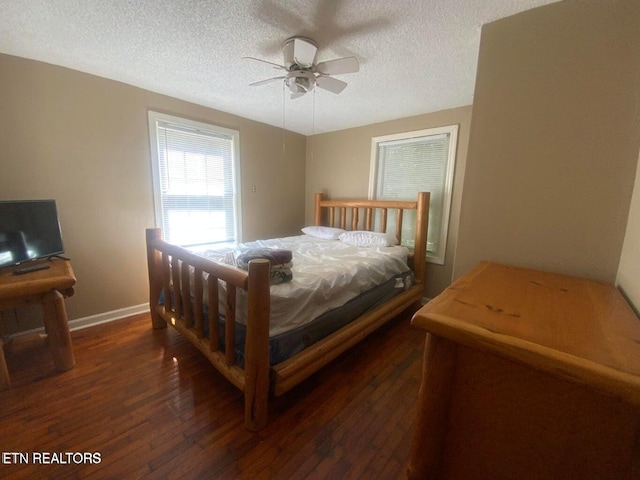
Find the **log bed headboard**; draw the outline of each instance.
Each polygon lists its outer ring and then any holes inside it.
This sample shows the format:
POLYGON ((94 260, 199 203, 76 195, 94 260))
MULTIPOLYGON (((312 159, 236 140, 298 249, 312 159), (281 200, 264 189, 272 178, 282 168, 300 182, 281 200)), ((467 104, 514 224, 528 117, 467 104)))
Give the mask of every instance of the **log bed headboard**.
POLYGON ((424 283, 425 279, 427 237, 428 231, 427 227, 430 197, 430 192, 419 192, 417 201, 375 200, 327 200, 322 193, 315 193, 314 224, 341 228, 348 230, 357 230, 374 231, 375 226, 379 232, 388 233, 388 225, 389 211, 395 212, 395 229, 393 233, 400 243, 402 242, 402 229, 405 210, 416 210, 414 245, 413 251, 410 255, 413 265, 414 275, 419 282, 424 283), (378 222, 373 221, 378 218, 378 222))

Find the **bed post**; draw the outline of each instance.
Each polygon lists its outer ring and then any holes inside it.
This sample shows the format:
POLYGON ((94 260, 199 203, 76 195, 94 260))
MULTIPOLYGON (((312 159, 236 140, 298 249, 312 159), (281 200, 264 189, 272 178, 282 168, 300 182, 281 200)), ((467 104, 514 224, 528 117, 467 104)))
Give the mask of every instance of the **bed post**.
POLYGON ((247 292, 247 322, 245 352, 245 383, 244 387, 245 399, 245 428, 251 431, 258 431, 266 425, 268 417, 269 384, 270 370, 269 346, 270 294, 269 278, 270 274, 270 262, 265 259, 256 259, 249 262, 249 271, 247 292))
POLYGON ((149 305, 152 324, 154 329, 166 328, 167 324, 159 315, 156 310, 159 301, 160 293, 162 289, 161 262, 160 254, 152 245, 154 241, 162 239, 161 230, 157 228, 147 228, 146 233, 147 256, 149 283, 149 305))
POLYGON ((314 225, 319 226, 323 225, 322 224, 322 210, 320 204, 322 202, 323 198, 323 194, 321 193, 316 193, 315 195, 314 218, 314 225))
POLYGON ((430 199, 430 192, 419 192, 418 195, 416 211, 416 233, 414 251, 414 274, 417 280, 424 285, 425 283, 426 261, 427 236, 428 232, 428 218, 430 199))

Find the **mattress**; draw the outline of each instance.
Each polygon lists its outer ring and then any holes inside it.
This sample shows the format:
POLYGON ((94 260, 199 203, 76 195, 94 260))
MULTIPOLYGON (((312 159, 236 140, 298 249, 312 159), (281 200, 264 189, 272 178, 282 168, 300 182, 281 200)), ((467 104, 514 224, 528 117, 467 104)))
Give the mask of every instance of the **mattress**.
MULTIPOLYGON (((411 286, 413 277, 407 265, 407 249, 401 246, 383 247, 358 247, 335 240, 319 239, 306 234, 275 239, 263 240, 196 252, 218 262, 228 263, 231 258, 254 248, 274 248, 291 250, 293 254, 292 281, 271 286, 270 337, 276 337, 303 327, 324 314, 344 305, 372 288, 389 283, 393 292, 403 291, 411 286)), ((246 326, 246 291, 239 290, 237 301, 236 322, 246 326)), ((225 285, 221 284, 220 299, 220 312, 224 312, 225 285)))
MULTIPOLYGON (((362 293, 348 302, 344 305, 328 311, 306 324, 278 335, 273 336, 269 338, 269 353, 270 365, 275 365, 289 358, 341 328, 369 310, 376 308, 403 291, 403 286, 394 277, 386 282, 362 293)), ((244 350, 246 335, 246 327, 242 325, 236 325, 235 346, 237 365, 244 366, 244 350)), ((219 335, 220 341, 219 348, 224 351, 225 324, 222 319, 219 324, 219 335)), ((208 336, 208 324, 205 324, 206 335, 208 336)))

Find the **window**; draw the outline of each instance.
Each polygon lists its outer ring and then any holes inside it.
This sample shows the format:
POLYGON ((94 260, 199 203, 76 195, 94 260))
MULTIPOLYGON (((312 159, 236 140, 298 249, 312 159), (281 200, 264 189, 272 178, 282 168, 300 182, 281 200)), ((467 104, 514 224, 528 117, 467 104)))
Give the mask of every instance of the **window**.
POLYGON ((149 111, 149 121, 156 225, 162 228, 164 237, 167 241, 183 246, 192 246, 216 243, 240 241, 240 200, 238 158, 239 132, 228 129, 149 111))
MULTIPOLYGON (((457 125, 372 138, 372 152, 369 194, 370 199, 393 200, 414 200, 420 191, 431 191, 427 247, 427 258, 430 263, 444 264, 457 142, 457 125)), ((402 244, 413 247, 415 216, 411 219, 403 219, 402 244)))

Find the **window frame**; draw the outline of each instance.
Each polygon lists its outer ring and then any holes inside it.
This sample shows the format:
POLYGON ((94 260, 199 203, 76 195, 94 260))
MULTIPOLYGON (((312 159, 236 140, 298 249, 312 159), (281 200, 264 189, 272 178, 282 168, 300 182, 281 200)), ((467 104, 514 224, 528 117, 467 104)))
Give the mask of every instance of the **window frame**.
MULTIPOLYGON (((372 137, 369 185, 368 199, 376 199, 376 194, 378 174, 378 164, 379 146, 385 143, 397 141, 404 141, 414 139, 418 140, 427 137, 445 134, 449 135, 449 145, 446 163, 445 179, 443 189, 442 214, 441 218, 440 233, 438 241, 438 250, 434 252, 427 250, 427 262, 441 265, 445 265, 449 224, 451 209, 453 189, 453 183, 457 150, 458 124, 450 125, 388 135, 372 137)), ((401 199, 405 201, 414 199, 401 199)))
POLYGON ((238 130, 231 129, 212 124, 164 113, 148 110, 148 118, 153 195, 155 228, 162 228, 163 222, 162 197, 158 141, 158 122, 171 124, 188 129, 194 129, 218 135, 230 136, 232 140, 231 167, 233 178, 234 197, 233 201, 235 226, 234 236, 237 243, 242 242, 242 215, 241 192, 240 163, 239 145, 240 141, 238 130))

